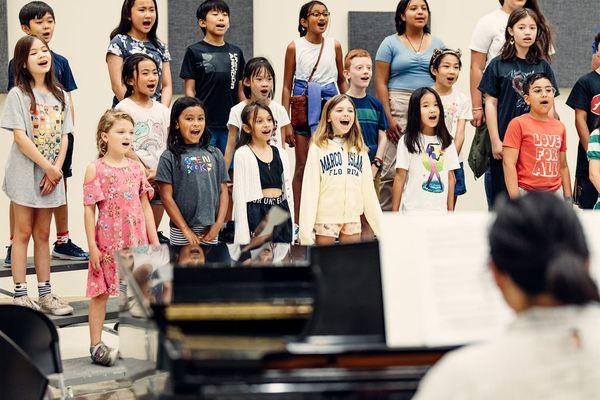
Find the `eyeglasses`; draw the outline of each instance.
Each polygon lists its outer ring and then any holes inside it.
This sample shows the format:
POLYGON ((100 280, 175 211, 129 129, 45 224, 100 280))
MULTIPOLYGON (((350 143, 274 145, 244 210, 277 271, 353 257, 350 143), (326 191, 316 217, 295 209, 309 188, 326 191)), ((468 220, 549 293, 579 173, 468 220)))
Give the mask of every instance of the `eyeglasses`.
POLYGON ((544 88, 538 87, 531 89, 531 92, 536 95, 540 96, 540 95, 544 94, 551 95, 549 94, 555 95, 556 93, 556 89, 553 87, 546 87, 544 88))
POLYGON ((308 16, 312 16, 316 18, 318 18, 322 16, 324 17, 328 17, 330 16, 330 12, 326 11, 322 12, 313 12, 308 14, 308 16))

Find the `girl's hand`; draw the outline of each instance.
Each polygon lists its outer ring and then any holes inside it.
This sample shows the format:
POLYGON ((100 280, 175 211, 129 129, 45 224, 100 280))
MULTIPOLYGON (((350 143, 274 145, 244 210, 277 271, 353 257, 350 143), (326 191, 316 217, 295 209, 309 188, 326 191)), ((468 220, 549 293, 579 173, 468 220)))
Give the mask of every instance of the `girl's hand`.
POLYGON ((49 194, 53 191, 57 184, 53 184, 47 176, 45 174, 40 182, 40 185, 41 195, 44 196, 49 194))
POLYGON ((62 170, 54 165, 50 165, 45 171, 45 174, 50 181, 55 185, 57 185, 62 177, 62 170))
POLYGON ((94 270, 100 270, 101 266, 100 265, 101 253, 96 245, 92 247, 90 247, 89 252, 89 260, 90 264, 94 270))
POLYGON ((373 178, 375 178, 377 173, 380 170, 373 164, 371 164, 371 169, 373 178))
POLYGON ((478 109, 480 110, 473 110, 472 112, 473 118, 470 123, 474 127, 478 127, 482 125, 485 121, 485 117, 482 109, 478 109))
POLYGON ((503 145, 502 141, 498 139, 498 140, 493 142, 492 145, 492 152, 493 158, 497 160, 501 160, 502 159, 503 145))
POLYGON ((200 243, 200 237, 193 232, 189 227, 186 227, 182 232, 184 236, 190 245, 199 245, 200 243))
POLYGON ((293 129, 288 129, 284 139, 287 144, 291 147, 295 147, 295 138, 294 134, 293 129))
POLYGON ((205 232, 200 238, 200 240, 206 242, 210 242, 214 240, 217 236, 220 230, 220 226, 217 225, 219 224, 213 224, 208 231, 205 232))

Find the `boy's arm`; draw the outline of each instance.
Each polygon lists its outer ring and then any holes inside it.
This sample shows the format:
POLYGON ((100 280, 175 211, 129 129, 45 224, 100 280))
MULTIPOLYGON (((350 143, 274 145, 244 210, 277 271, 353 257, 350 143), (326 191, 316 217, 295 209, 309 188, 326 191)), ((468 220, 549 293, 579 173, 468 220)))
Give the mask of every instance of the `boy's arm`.
POLYGON ((518 159, 519 153, 519 149, 514 148, 505 146, 503 150, 503 158, 502 156, 505 182, 510 199, 514 199, 519 196, 518 179, 516 168, 516 164, 518 159))
POLYGON ((447 207, 448 211, 454 211, 455 204, 454 203, 455 182, 456 182, 454 170, 450 170, 448 173, 448 186, 447 207))
POLYGON ((396 168, 396 173, 394 178, 392 196, 392 211, 395 212, 399 211, 401 203, 404 187, 406 180, 408 170, 400 168, 396 168))
POLYGON ((173 92, 172 85, 172 78, 171 73, 170 62, 166 61, 162 63, 162 84, 161 99, 161 103, 167 107, 169 107, 171 102, 173 92))
POLYGON ((461 119, 457 121, 456 135, 455 133, 454 143, 456 148, 457 154, 460 154, 463 144, 464 144, 465 136, 466 121, 465 119, 461 119))
MULTIPOLYGON (((572 197, 572 190, 570 174, 566 154, 566 152, 562 151, 564 152, 560 152, 560 171, 562 182, 563 194, 565 198, 570 200, 572 197)), ((591 172, 591 167, 590 170, 591 172)))
POLYGON ((246 97, 244 93, 243 86, 243 82, 241 79, 238 83, 238 89, 237 87, 238 94, 238 98, 240 102, 246 100, 246 97))
POLYGON ((121 79, 123 63, 123 59, 115 54, 107 54, 106 61, 107 62, 112 91, 119 102, 123 99, 126 92, 126 89, 121 79))
MULTIPOLYGON (((383 160, 387 146, 388 142, 387 135, 385 131, 383 130, 379 130, 378 133, 378 144, 377 151, 375 157, 383 163, 383 160)), ((375 170, 374 168, 373 173, 373 177, 377 173, 379 169, 375 170)), ((374 165, 371 167, 376 168, 374 165)))
POLYGON ((193 79, 185 79, 184 82, 184 94, 187 96, 191 97, 195 97, 196 96, 195 87, 195 80, 193 79))
POLYGON ((575 125, 579 138, 581 144, 584 150, 587 151, 588 147, 590 132, 587 125, 587 112, 586 110, 575 108, 575 125))

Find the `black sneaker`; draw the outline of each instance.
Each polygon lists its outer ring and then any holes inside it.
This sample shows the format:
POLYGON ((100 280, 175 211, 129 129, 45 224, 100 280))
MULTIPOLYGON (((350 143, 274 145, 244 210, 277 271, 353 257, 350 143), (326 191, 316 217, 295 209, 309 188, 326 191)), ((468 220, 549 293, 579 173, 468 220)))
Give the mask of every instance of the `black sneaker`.
POLYGON ((164 244, 170 245, 170 239, 163 235, 162 231, 158 231, 157 233, 159 241, 159 243, 164 244))
POLYGON ((72 242, 70 238, 66 243, 61 243, 55 242, 53 247, 52 256, 54 258, 65 260, 72 260, 83 261, 89 259, 89 254, 81 249, 81 248, 72 242))
POLYGON ((12 245, 8 245, 10 246, 6 246, 7 249, 7 253, 4 261, 4 265, 9 266, 11 265, 11 255, 12 245))

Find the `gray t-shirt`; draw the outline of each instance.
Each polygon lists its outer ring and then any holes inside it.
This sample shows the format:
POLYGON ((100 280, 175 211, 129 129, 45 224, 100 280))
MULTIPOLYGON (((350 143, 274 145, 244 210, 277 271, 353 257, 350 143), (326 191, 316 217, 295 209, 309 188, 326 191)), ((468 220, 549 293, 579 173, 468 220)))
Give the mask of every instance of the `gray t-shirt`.
MULTIPOLYGON (((202 148, 198 145, 187 145, 186 150, 181 156, 181 162, 177 164, 175 155, 169 150, 165 150, 160 158, 155 180, 159 182, 170 183, 173 188, 173 198, 186 222, 190 228, 202 226, 208 226, 214 224, 218 213, 220 197, 220 187, 221 183, 227 182, 229 178, 222 153, 215 147, 202 148)), ((170 226, 175 227, 171 220, 170 226)))
MULTIPOLYGON (((25 131, 40 153, 53 164, 56 160, 59 153, 62 136, 72 132, 73 127, 68 95, 63 91, 66 103, 63 109, 59 100, 50 93, 43 93, 33 89, 36 103, 36 112, 32 115, 30 109, 31 99, 18 88, 14 87, 10 90, 5 101, 1 124, 2 128, 12 131, 16 129, 25 131)), ((5 169, 5 176, 3 184, 3 189, 12 202, 17 204, 34 208, 54 208, 66 203, 64 187, 62 180, 51 193, 42 196, 39 185, 45 173, 43 169, 22 153, 17 144, 13 142, 5 169)))

